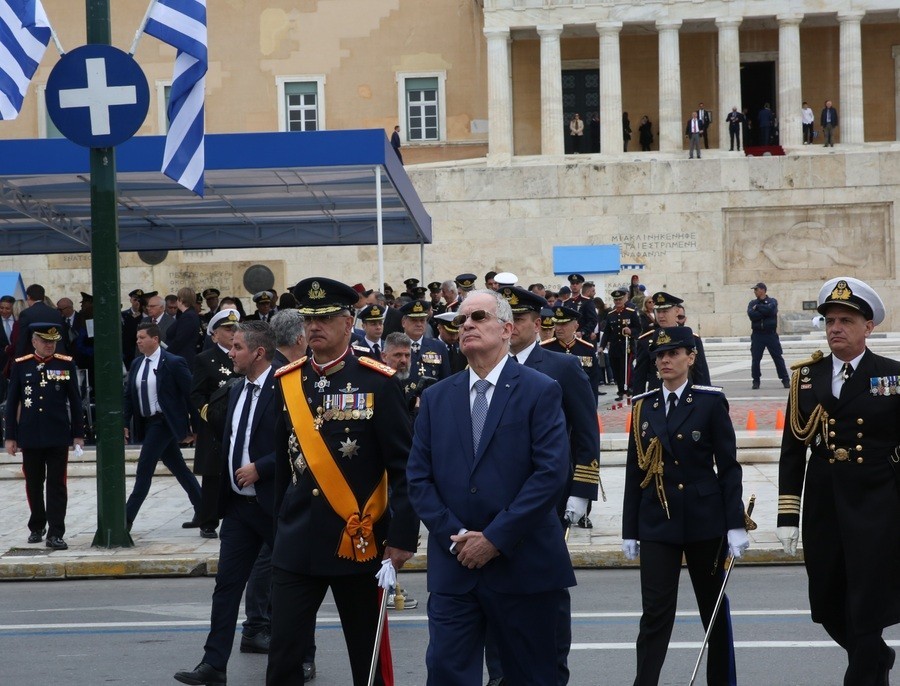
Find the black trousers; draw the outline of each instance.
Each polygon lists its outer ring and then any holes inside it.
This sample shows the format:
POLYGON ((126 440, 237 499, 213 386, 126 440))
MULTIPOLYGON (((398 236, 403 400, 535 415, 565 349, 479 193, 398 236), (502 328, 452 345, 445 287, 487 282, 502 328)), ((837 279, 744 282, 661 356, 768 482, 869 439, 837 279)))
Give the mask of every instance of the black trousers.
POLYGON ((740 128, 733 128, 729 127, 730 143, 730 150, 734 150, 736 146, 738 151, 741 149, 740 128))
POLYGON ((201 481, 201 493, 200 504, 196 512, 195 516, 201 527, 206 528, 217 528, 219 524, 219 496, 221 476, 219 472, 214 475, 203 475, 201 481))
POLYGON ((779 335, 775 332, 768 332, 754 331, 751 335, 751 374, 754 382, 759 382, 761 378, 760 365, 764 351, 768 350, 776 368, 776 372, 780 380, 789 381, 790 377, 786 367, 779 335))
MULTIPOLYGON (((374 573, 333 576, 311 576, 273 567, 271 638, 266 683, 270 686, 300 686, 304 683, 302 665, 313 642, 316 616, 327 590, 331 589, 340 618, 350 662, 354 686, 366 686, 374 647, 380 606, 378 588, 374 573)), ((376 669, 375 685, 384 686, 381 673, 376 669)))
MULTIPOLYGON (((567 662, 571 646, 572 635, 571 626, 571 597, 569 589, 562 589, 559 601, 556 629, 557 661, 557 686, 565 686, 569 683, 570 673, 567 662)), ((499 649, 494 633, 497 629, 488 624, 485 640, 485 663, 490 681, 504 676, 499 649)))
POLYGON ((49 525, 48 536, 64 537, 65 531, 65 518, 67 507, 67 491, 66 478, 68 446, 59 447, 22 449, 26 494, 31 513, 28 524, 29 530, 33 532, 43 532, 44 528, 49 525), (44 495, 45 478, 46 480, 46 505, 44 495))
POLYGON ((843 620, 823 621, 823 626, 827 632, 848 654, 848 665, 843 682, 844 686, 887 686, 885 671, 891 668, 894 657, 883 638, 881 630, 858 634, 851 632, 843 620))
MULTIPOLYGON (((641 540, 640 561, 642 604, 643 610, 637 642, 637 673, 634 686, 654 686, 658 683, 675 620, 679 577, 683 554, 687 565, 705 632, 708 625, 724 576, 723 566, 728 547, 720 538, 677 545, 641 540), (716 559, 715 573, 711 573, 716 559)), ((718 614, 709 642, 707 666, 707 685, 712 686, 736 686, 736 676, 733 641, 727 595, 718 614)))
POLYGON ((609 346, 609 359, 613 374, 618 390, 618 395, 624 395, 625 391, 628 386, 626 376, 626 357, 624 344, 619 344, 611 343, 609 346))
POLYGON ((236 494, 230 500, 220 531, 221 546, 215 587, 212 598, 210 629, 205 646, 203 661, 220 670, 225 670, 230 656, 235 638, 235 627, 244 590, 262 546, 267 545, 271 550, 274 540, 274 526, 271 517, 254 501, 236 494))

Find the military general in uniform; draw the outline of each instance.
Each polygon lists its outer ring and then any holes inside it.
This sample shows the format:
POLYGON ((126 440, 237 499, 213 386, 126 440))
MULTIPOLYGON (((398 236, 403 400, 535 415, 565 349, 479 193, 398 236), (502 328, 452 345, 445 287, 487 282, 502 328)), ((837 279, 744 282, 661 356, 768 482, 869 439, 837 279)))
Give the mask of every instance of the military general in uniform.
POLYGON ((900 405, 900 362, 874 354, 865 343, 886 313, 881 298, 869 285, 852 277, 838 277, 825 283, 818 294, 818 310, 825 318, 825 331, 831 355, 814 354, 812 359, 793 366, 780 459, 777 534, 787 552, 795 554, 801 525, 801 495, 804 557, 809 580, 811 617, 848 653, 848 666, 842 683, 854 686, 886 685, 896 654, 882 639, 883 628, 900 622, 900 405))
POLYGON ((606 326, 601 337, 599 347, 601 351, 608 350, 610 361, 618 389, 618 394, 616 400, 621 400, 626 393, 631 394, 626 366, 630 369, 629 362, 630 342, 641 334, 640 322, 638 313, 631 307, 626 306, 627 293, 623 290, 616 290, 611 293, 615 307, 606 314, 606 326))
POLYGON ((405 469, 411 445, 411 424, 400 385, 389 367, 370 358, 353 356, 349 350, 353 307, 359 296, 351 287, 327 278, 306 278, 293 289, 306 323, 306 331, 313 358, 303 358, 278 370, 279 395, 275 406, 283 408, 276 425, 276 502, 277 524, 273 558, 272 633, 267 681, 268 685, 287 686, 303 684, 302 662, 306 646, 313 640, 316 612, 330 587, 340 614, 355 686, 367 684, 379 613, 378 588, 375 577, 383 559, 390 559, 398 570, 417 548, 419 524, 409 501, 405 469))
POLYGON ((31 514, 28 524, 30 530, 29 543, 39 543, 47 532, 46 546, 55 550, 63 550, 69 548, 64 540, 67 503, 66 471, 68 450, 74 444, 83 447, 84 441, 82 406, 78 388, 76 367, 70 356, 55 353, 57 344, 62 338, 62 329, 55 323, 32 323, 30 329, 34 353, 17 358, 12 368, 6 403, 6 451, 14 457, 21 448, 27 496, 31 514), (45 477, 46 481, 46 504, 44 497, 45 477))
MULTIPOLYGON (((683 311, 683 300, 666 292, 656 292, 651 297, 654 307, 655 323, 651 324, 650 329, 642 332, 635 342, 635 362, 632 380, 632 392, 636 395, 659 388, 661 384, 655 365, 649 351, 650 343, 659 329, 684 324, 678 320, 677 313, 683 311)), ((694 348, 696 355, 695 363, 691 368, 691 378, 693 383, 700 385, 711 385, 710 373, 701 337, 694 334, 694 348)))
POLYGON ((579 312, 566 306, 557 305, 553 310, 556 336, 540 344, 546 350, 575 356, 589 379, 594 400, 592 409, 596 412, 596 396, 603 393, 598 389, 601 379, 601 371, 596 350, 594 345, 576 336, 579 324, 579 312))

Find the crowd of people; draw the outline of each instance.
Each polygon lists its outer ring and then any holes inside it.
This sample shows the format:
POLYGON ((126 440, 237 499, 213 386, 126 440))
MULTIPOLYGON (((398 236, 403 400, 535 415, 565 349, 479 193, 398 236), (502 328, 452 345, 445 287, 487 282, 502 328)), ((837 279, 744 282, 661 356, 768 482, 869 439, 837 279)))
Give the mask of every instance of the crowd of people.
MULTIPOLYGON (((135 289, 123 314, 124 438, 141 444, 136 476, 126 507, 127 528, 133 530, 160 459, 184 489, 194 513, 182 526, 221 543, 208 635, 200 663, 173 676, 185 684, 225 684, 241 600, 246 604, 240 651, 268 653, 267 684, 301 684, 316 677, 316 614, 329 588, 338 606, 354 684, 392 684, 389 641, 379 619, 391 599, 397 602, 396 573, 417 550, 420 521, 428 527, 429 684, 475 684, 486 664, 491 684, 568 683, 573 572, 565 541, 568 526, 590 527, 589 508, 601 492, 597 400, 609 379, 633 401, 622 511, 623 554, 639 561, 642 614, 638 631, 636 684, 657 684, 673 627, 681 562, 685 558, 709 640, 708 683, 737 683, 728 601, 717 603, 727 567, 750 546, 735 437, 722 388, 712 386, 701 339, 688 327, 684 299, 663 291, 649 294, 636 275, 605 304, 592 283, 576 272, 554 293, 538 282, 522 288, 515 274, 491 272, 480 282, 471 272, 422 286, 412 277, 401 294, 309 276, 281 295, 267 289, 252 296, 256 311, 246 317, 239 299, 184 287, 170 297, 135 289), (193 470, 180 448, 195 444, 193 470)), ((800 497, 805 488, 804 532, 813 616, 848 653, 847 684, 887 684, 895 653, 881 638, 882 629, 900 620, 900 609, 880 592, 897 586, 900 548, 886 524, 900 515, 900 470, 895 465, 897 363, 869 353, 864 342, 885 314, 876 291, 857 279, 842 276, 824 284, 817 299, 832 356, 815 356, 779 376, 790 389, 782 454, 777 535, 787 553, 795 553, 800 532, 800 497)), ((76 359, 92 350, 91 294, 83 293, 78 314, 68 297, 48 305, 43 287, 32 284, 17 318, 15 299, 0 298, 8 368, 5 420, 6 451, 22 457, 30 512, 28 541, 64 550, 67 452, 84 447, 83 393, 91 387, 76 359)), ((774 299, 759 282, 747 310, 754 332, 754 388, 763 349, 778 354, 774 299)))

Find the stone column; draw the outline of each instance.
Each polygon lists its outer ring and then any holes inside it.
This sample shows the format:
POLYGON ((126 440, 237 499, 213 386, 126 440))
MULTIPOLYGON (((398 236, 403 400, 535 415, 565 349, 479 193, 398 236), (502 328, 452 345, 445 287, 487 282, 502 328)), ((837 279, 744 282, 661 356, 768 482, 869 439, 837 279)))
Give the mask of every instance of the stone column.
POLYGON ((718 112, 713 113, 716 118, 719 131, 720 148, 727 150, 730 146, 729 126, 725 118, 735 105, 740 112, 743 108, 741 100, 740 61, 739 28, 743 18, 737 17, 723 17, 715 19, 718 30, 718 54, 719 102, 718 112))
POLYGON ((679 39, 679 30, 682 24, 682 20, 661 20, 656 22, 656 27, 659 33, 658 45, 659 57, 659 149, 663 152, 683 151, 684 129, 684 114, 682 110, 679 39))
POLYGON ((894 61, 895 100, 895 140, 900 141, 900 45, 896 45, 892 47, 892 54, 894 61))
POLYGON ((489 124, 488 147, 488 164, 504 164, 510 161, 513 151, 512 120, 512 108, 509 47, 510 35, 509 29, 484 29, 487 41, 488 91, 488 116, 489 124))
POLYGON ((779 123, 780 143, 783 147, 794 147, 802 145, 802 122, 801 113, 802 103, 800 37, 800 24, 803 18, 803 14, 785 14, 776 16, 779 26, 779 49, 778 72, 779 81, 778 100, 776 115, 779 123))
POLYGON ((851 12, 840 12, 837 16, 840 26, 840 102, 836 104, 839 120, 840 142, 855 144, 864 142, 864 124, 861 39, 861 21, 865 13, 861 10, 851 12))
POLYGON ((621 70, 619 36, 622 26, 622 22, 605 21, 596 23, 599 39, 600 124, 600 151, 605 154, 616 154, 623 150, 621 70))
MULTIPOLYGON (((541 44, 540 56, 541 78, 541 135, 543 155, 564 155, 564 132, 561 72, 560 35, 563 29, 562 25, 545 26, 539 25, 537 29, 541 44)), ((585 121, 585 139, 588 139, 588 125, 585 121)))

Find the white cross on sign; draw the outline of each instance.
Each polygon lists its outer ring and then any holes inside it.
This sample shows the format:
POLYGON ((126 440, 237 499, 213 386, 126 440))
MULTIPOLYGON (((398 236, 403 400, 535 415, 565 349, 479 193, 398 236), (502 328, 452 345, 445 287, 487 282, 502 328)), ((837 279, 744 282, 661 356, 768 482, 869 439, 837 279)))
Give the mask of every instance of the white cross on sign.
POLYGON ((105 58, 91 58, 85 60, 87 75, 87 88, 59 90, 60 108, 88 107, 90 111, 91 132, 92 136, 110 135, 110 123, 109 108, 118 105, 129 105, 137 103, 137 95, 135 86, 111 86, 107 85, 106 64, 105 58))

